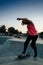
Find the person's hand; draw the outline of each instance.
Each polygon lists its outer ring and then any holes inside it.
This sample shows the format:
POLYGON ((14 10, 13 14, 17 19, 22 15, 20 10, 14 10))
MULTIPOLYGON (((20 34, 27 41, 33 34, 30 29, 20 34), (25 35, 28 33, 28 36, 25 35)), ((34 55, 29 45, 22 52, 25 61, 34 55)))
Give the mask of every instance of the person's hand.
POLYGON ((17 18, 17 20, 20 20, 20 18, 17 18))

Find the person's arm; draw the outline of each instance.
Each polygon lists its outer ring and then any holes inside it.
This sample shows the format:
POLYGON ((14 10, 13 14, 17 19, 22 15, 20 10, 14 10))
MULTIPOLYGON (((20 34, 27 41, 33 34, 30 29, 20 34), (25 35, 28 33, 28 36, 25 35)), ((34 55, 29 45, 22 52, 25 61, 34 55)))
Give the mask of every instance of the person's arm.
POLYGON ((17 18, 17 20, 26 20, 28 18, 17 18))
POLYGON ((31 24, 32 22, 33 21, 26 19, 28 18, 17 18, 17 20, 22 20, 22 24, 24 25, 24 24, 28 25, 26 24, 31 24))

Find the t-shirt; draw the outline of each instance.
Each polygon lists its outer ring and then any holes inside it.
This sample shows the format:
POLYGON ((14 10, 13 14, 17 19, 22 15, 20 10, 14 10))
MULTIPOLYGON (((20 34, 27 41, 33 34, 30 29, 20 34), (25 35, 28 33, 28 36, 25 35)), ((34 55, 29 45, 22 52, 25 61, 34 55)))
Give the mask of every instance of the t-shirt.
POLYGON ((34 25, 35 24, 29 24, 27 25, 28 33, 29 35, 33 36, 38 35, 38 33, 34 25))

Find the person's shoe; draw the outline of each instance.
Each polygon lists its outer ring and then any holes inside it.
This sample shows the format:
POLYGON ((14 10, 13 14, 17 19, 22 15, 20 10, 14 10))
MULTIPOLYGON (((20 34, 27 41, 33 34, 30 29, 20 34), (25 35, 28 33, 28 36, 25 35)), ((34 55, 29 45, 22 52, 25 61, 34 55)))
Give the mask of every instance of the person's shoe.
POLYGON ((22 56, 26 56, 26 54, 19 54, 22 56))
POLYGON ((37 54, 35 54, 34 57, 37 57, 37 54))
POLYGON ((37 51, 34 52, 34 57, 37 57, 37 51))

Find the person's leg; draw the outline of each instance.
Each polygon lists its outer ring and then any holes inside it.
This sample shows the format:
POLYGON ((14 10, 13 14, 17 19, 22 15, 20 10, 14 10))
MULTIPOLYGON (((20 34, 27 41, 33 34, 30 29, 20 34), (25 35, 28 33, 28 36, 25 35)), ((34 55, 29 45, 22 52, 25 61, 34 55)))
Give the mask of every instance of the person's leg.
POLYGON ((30 35, 29 35, 26 40, 24 44, 24 48, 22 54, 25 54, 28 44, 31 39, 30 35))
POLYGON ((38 35, 33 37, 32 38, 31 47, 33 48, 34 52, 34 57, 37 57, 37 52, 36 41, 38 37, 38 35))

